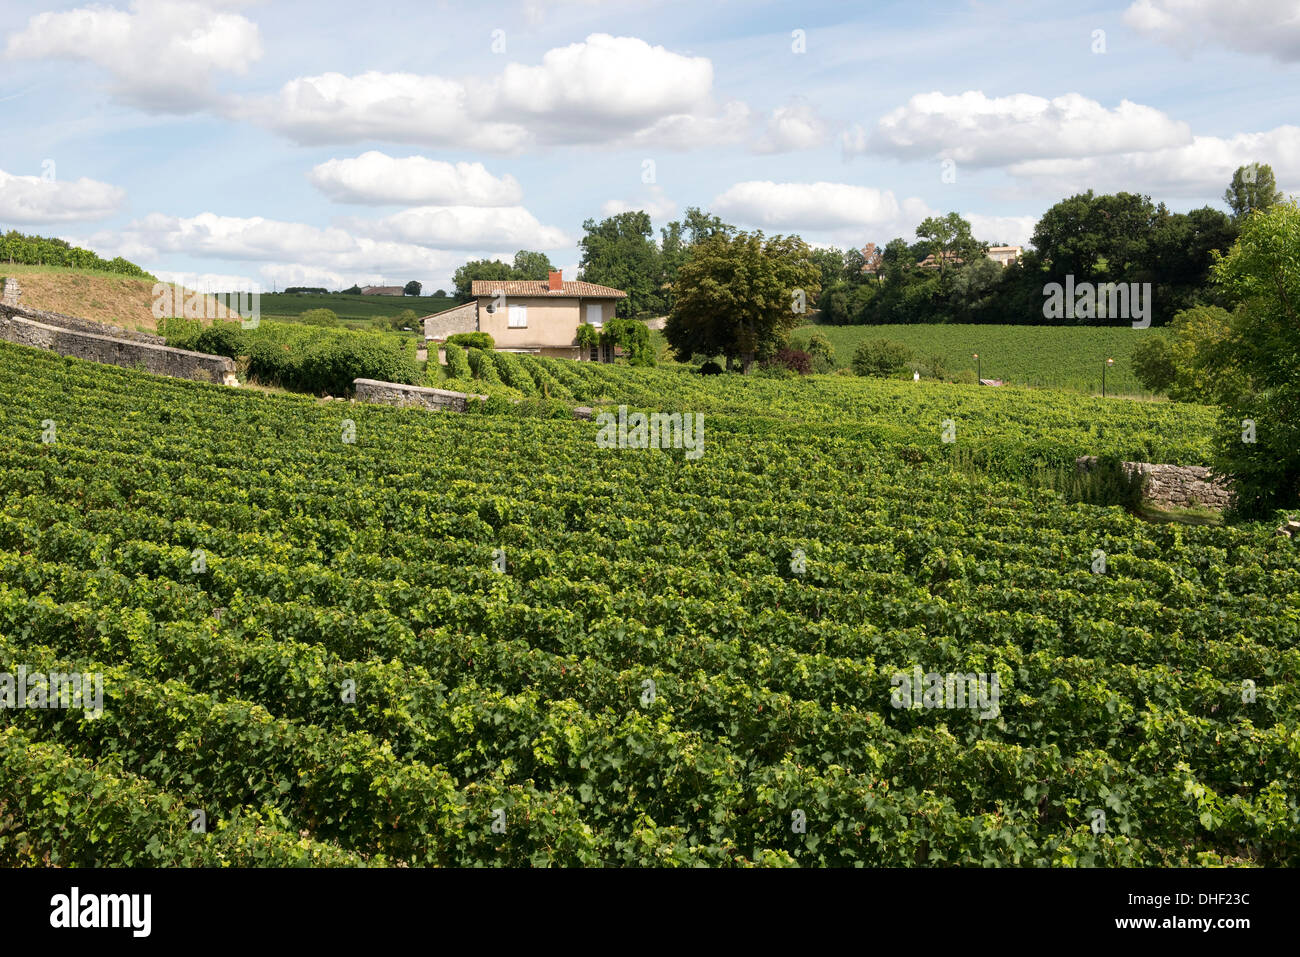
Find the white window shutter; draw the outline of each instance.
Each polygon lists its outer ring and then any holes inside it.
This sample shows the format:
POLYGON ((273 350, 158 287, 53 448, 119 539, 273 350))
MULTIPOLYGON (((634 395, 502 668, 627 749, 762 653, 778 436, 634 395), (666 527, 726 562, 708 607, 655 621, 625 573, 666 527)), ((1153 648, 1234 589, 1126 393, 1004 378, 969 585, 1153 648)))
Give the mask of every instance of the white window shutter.
POLYGON ((526 306, 522 305, 510 305, 509 309, 508 328, 527 328, 527 319, 526 306))

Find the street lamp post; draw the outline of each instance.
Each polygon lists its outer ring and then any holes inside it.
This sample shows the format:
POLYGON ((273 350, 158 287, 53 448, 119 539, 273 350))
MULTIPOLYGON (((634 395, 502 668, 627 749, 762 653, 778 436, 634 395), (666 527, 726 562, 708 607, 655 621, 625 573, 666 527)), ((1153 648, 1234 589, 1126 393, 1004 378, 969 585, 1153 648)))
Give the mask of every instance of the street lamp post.
POLYGON ((1103 369, 1102 397, 1106 397, 1106 372, 1108 367, 1113 366, 1114 360, 1108 357, 1104 362, 1103 369))
POLYGON ((977 385, 981 383, 982 376, 981 373, 981 363, 979 353, 973 353, 972 356, 977 362, 977 385))

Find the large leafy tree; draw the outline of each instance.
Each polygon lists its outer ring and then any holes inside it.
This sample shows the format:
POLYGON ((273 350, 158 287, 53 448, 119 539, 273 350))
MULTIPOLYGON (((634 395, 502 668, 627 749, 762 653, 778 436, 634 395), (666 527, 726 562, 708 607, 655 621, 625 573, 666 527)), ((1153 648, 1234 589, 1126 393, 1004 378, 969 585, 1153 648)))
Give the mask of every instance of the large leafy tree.
POLYGON ((546 280, 554 268, 548 256, 542 252, 519 250, 514 257, 513 264, 514 278, 522 280, 546 280))
POLYGON ((800 306, 816 301, 820 289, 821 269, 812 261, 810 248, 797 236, 764 237, 762 232, 731 234, 719 231, 691 247, 690 255, 679 269, 675 303, 665 327, 665 336, 678 355, 722 354, 748 372, 756 360, 770 358, 788 342, 790 331, 807 319, 800 306))
POLYGON ((597 221, 590 218, 583 223, 584 236, 580 243, 582 254, 580 267, 582 278, 587 281, 620 289, 629 295, 618 303, 618 314, 622 316, 657 315, 662 306, 660 250, 654 241, 650 217, 645 211, 628 211, 597 221))
POLYGON ((949 267, 951 258, 971 262, 986 255, 987 245, 976 240, 973 235, 971 224, 954 211, 940 217, 928 217, 919 224, 916 230, 917 237, 926 244, 929 251, 938 261, 940 274, 944 275, 949 267))
POLYGON ((1229 187, 1225 190, 1224 201, 1230 208, 1235 219, 1240 221, 1253 211, 1266 209, 1282 200, 1282 194, 1277 188, 1274 174, 1270 165, 1255 162, 1238 168, 1234 173, 1229 187))
POLYGON ((471 294, 471 283, 475 280, 494 280, 501 281, 516 278, 511 264, 496 259, 472 260, 456 270, 453 277, 457 298, 468 299, 471 294))
POLYGON ((1300 206, 1294 198, 1245 217, 1237 244, 1213 267, 1213 277, 1238 304, 1230 331, 1220 350, 1219 404, 1223 414, 1216 450, 1216 469, 1235 478, 1239 512, 1250 516, 1300 504, 1300 206))

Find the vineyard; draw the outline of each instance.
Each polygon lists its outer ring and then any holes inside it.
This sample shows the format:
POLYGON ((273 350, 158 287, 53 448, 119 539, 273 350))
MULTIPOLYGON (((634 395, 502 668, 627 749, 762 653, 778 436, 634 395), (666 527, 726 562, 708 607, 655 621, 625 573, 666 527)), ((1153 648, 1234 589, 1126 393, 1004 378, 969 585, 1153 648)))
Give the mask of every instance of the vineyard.
POLYGON ((703 457, 691 461, 679 450, 597 448, 595 422, 529 417, 492 406, 464 416, 265 394, 158 378, 0 343, 0 671, 102 673, 102 715, 35 706, 0 709, 0 865, 1080 865, 1300 865, 1300 549, 1258 527, 1152 525, 1116 509, 1077 505, 1018 480, 1027 468, 1096 453, 1183 464, 1204 461, 1213 410, 1038 392, 827 377, 780 381, 521 359, 493 365, 493 393, 705 414, 703 457), (1001 698, 994 718, 971 709, 893 706, 893 681, 916 670, 997 675, 1001 698))

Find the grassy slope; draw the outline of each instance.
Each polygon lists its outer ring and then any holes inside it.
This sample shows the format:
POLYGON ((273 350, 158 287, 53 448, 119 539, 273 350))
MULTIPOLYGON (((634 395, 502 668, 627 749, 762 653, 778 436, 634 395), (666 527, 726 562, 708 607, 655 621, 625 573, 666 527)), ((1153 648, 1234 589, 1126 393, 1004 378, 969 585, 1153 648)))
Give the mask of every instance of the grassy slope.
POLYGON ((59 267, 0 264, 0 276, 11 276, 18 280, 21 290, 20 304, 32 308, 66 314, 147 332, 156 331, 156 321, 152 311, 154 283, 149 280, 127 277, 113 273, 72 269, 59 267))
POLYGON ((1108 355, 1116 360, 1107 373, 1107 391, 1127 395, 1146 395, 1134 377, 1130 360, 1131 353, 1144 336, 1162 334, 1155 330, 1136 330, 1125 327, 1063 327, 950 324, 919 324, 911 325, 841 326, 801 326, 795 333, 806 338, 812 332, 821 332, 834 346, 838 363, 847 367, 857 345, 865 339, 883 338, 904 343, 919 352, 942 355, 950 373, 977 367, 971 353, 980 353, 983 377, 1000 378, 1009 383, 1095 393, 1101 392, 1102 364, 1108 355))

